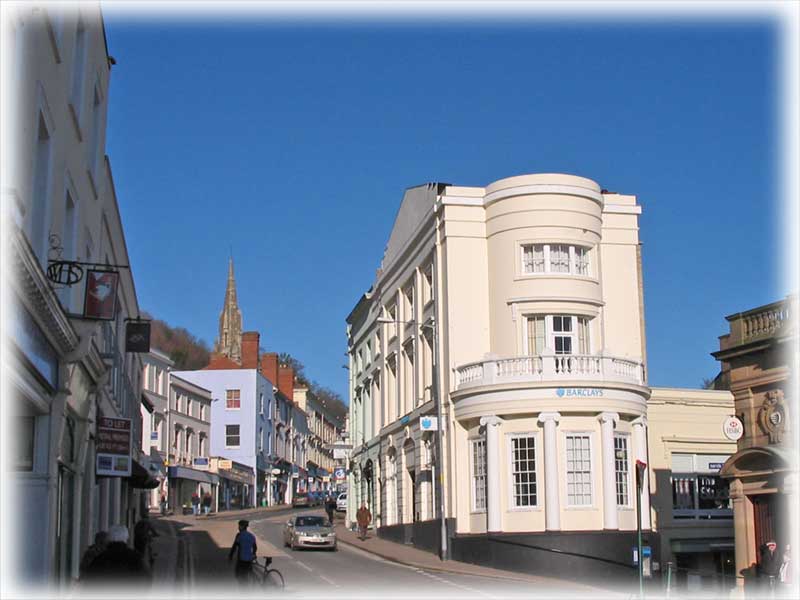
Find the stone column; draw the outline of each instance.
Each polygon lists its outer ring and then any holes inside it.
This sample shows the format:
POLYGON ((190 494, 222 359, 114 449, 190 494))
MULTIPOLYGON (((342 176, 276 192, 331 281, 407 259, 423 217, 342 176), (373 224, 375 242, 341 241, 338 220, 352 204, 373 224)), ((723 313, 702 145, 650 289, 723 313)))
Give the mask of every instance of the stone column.
POLYGON ((649 484, 651 468, 647 453, 647 420, 645 415, 632 421, 633 430, 632 435, 632 439, 634 447, 635 459, 647 463, 647 467, 642 487, 641 504, 641 526, 643 530, 651 529, 649 484))
POLYGON ((560 531, 560 512, 558 466, 558 459, 556 426, 561 415, 557 412, 544 412, 539 414, 538 422, 544 424, 544 454, 545 476, 545 507, 546 527, 547 531, 560 531))
POLYGON ((486 427, 486 454, 487 458, 486 473, 487 505, 487 532, 492 533, 502 531, 500 480, 500 469, 499 426, 503 423, 502 419, 496 416, 486 416, 480 418, 480 425, 486 427))
MULTIPOLYGON (((743 492, 743 487, 740 479, 734 479, 730 481, 729 491, 733 506, 734 528, 735 560, 736 574, 740 573, 749 567, 749 558, 747 532, 747 499, 743 492)), ((743 597, 744 580, 737 577, 737 591, 740 592, 733 597, 743 597)))
POLYGON ((604 412, 597 416, 601 424, 602 456, 603 507, 604 529, 609 530, 619 530, 616 496, 614 429, 620 417, 617 413, 604 412))

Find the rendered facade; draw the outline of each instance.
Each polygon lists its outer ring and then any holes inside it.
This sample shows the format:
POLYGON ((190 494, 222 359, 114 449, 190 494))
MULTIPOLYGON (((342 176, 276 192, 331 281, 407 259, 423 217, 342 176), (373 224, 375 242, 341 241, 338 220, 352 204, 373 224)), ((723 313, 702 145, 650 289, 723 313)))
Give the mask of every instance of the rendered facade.
POLYGON ((14 552, 9 553, 10 573, 28 585, 70 584, 77 576, 80 557, 97 532, 117 523, 132 527, 140 515, 148 472, 142 467, 141 418, 142 363, 139 355, 125 352, 125 321, 140 314, 109 160, 105 153, 106 120, 112 63, 105 44, 104 26, 99 3, 83 3, 67 17, 54 4, 46 8, 21 2, 9 8, 2 33, 3 81, 9 84, 2 107, 5 141, 13 151, 4 153, 2 198, 6 268, 2 270, 3 308, 3 380, 8 387, 9 434, 16 438, 14 453, 5 464, 4 483, 17 491, 16 504, 3 510, 14 519, 3 522, 15 536, 14 552), (86 274, 74 285, 56 284, 45 276, 50 259, 101 264, 120 273, 112 320, 83 320, 86 274), (96 430, 99 417, 131 418, 131 477, 96 476, 96 430))
MULTIPOLYGON (((438 547, 436 432, 422 431, 419 418, 435 416, 435 396, 443 401, 445 508, 453 558, 488 564, 507 551, 542 568, 577 568, 606 575, 608 562, 567 559, 496 542, 501 537, 525 544, 583 552, 627 564, 636 529, 632 476, 636 459, 647 462, 647 379, 638 221, 640 209, 634 196, 605 192, 592 180, 563 174, 537 174, 503 179, 481 188, 429 183, 406 191, 375 281, 347 318, 351 381, 351 513, 363 500, 370 505, 381 535, 433 549, 438 547)), ((643 514, 644 530, 650 530, 649 491, 645 488, 643 514)))

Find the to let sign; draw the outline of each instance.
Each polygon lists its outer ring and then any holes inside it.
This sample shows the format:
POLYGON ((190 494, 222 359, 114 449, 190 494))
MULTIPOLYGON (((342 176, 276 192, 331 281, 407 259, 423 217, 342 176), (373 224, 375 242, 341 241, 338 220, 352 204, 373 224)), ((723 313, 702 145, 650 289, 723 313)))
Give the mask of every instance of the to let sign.
POLYGON ((131 420, 124 418, 99 417, 97 422, 96 441, 96 475, 127 477, 131 475, 131 420))

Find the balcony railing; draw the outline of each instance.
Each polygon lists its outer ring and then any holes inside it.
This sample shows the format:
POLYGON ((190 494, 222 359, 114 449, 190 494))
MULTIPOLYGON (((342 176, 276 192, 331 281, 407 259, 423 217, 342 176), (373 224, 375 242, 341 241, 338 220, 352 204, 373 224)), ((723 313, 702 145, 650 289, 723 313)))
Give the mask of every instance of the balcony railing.
POLYGON ((540 382, 565 380, 583 380, 600 382, 609 381, 641 385, 645 384, 644 367, 640 362, 624 358, 601 355, 539 355, 508 358, 488 359, 463 365, 455 369, 456 389, 495 384, 512 383, 540 382))

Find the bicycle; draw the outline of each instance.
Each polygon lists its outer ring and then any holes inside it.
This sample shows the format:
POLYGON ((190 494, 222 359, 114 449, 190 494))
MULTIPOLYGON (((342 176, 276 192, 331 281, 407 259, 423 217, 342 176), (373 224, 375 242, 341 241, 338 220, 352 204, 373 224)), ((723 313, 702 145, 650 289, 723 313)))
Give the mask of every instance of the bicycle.
POLYGON ((272 557, 265 557, 264 563, 261 563, 258 558, 254 559, 250 573, 250 579, 254 586, 259 586, 270 587, 281 590, 285 588, 284 579, 281 573, 277 569, 269 568, 272 562, 272 557))

